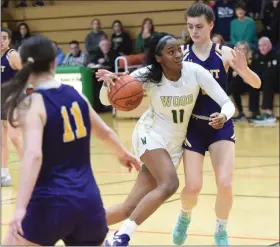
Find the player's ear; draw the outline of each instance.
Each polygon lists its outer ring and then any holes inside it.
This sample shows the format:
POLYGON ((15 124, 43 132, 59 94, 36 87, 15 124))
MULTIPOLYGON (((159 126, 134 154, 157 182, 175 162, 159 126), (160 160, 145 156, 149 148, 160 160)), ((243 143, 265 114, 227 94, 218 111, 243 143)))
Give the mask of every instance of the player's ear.
POLYGON ((162 59, 162 57, 157 55, 155 55, 156 61, 159 63, 161 63, 162 59))
POLYGON ((56 68, 56 60, 52 61, 54 62, 51 62, 50 66, 51 70, 55 70, 56 68))
POLYGON ((209 24, 210 26, 211 32, 213 30, 214 26, 214 22, 213 21, 209 24))

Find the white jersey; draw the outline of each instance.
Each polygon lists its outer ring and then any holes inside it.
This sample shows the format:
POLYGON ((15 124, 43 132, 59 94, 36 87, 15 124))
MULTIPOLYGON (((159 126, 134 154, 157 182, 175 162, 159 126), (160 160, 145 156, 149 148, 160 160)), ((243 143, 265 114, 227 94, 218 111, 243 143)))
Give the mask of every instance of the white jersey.
MULTIPOLYGON (((142 83, 150 98, 150 107, 139 120, 139 124, 143 124, 150 127, 155 131, 158 131, 170 140, 178 139, 184 140, 189 120, 198 95, 201 88, 222 107, 227 102, 231 100, 229 98, 225 93, 209 72, 199 65, 184 61, 181 78, 177 81, 169 81, 163 74, 161 82, 157 84, 149 82, 142 83)), ((140 81, 142 81, 141 75, 149 69, 145 67, 132 72, 130 75, 140 81)))
MULTIPOLYGON (((201 66, 197 64, 188 62, 183 62, 182 74, 178 81, 170 81, 163 74, 161 81, 157 84, 148 81, 144 83, 143 75, 149 70, 146 66, 131 73, 130 76, 134 77, 139 81, 143 81, 143 86, 150 98, 150 105, 147 111, 140 118, 134 130, 132 141, 135 154, 140 158, 145 151, 160 148, 166 149, 169 153, 175 166, 179 164, 183 150, 182 146, 185 139, 188 124, 198 95, 201 88, 222 107, 227 103, 232 104, 229 98, 209 72, 201 66)), ((103 89, 100 96, 102 104, 106 104, 109 101, 101 94, 105 94, 103 89)))

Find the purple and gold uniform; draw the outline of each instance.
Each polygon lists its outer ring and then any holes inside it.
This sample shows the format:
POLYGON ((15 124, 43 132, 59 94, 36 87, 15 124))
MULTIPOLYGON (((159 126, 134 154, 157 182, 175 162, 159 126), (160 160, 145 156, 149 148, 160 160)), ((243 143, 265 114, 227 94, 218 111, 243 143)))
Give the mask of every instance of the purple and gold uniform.
MULTIPOLYGON (((232 119, 230 119, 224 124, 223 128, 217 130, 213 128, 209 125, 209 118, 211 114, 221 111, 221 107, 203 91, 201 90, 199 94, 195 105, 192 114, 188 127, 186 139, 184 143, 183 147, 188 150, 200 153, 200 154, 205 155, 205 153, 208 149, 210 145, 218 141, 225 140, 231 141, 235 143, 234 125, 232 119)), ((184 59, 186 61, 196 63, 200 65, 209 71, 224 90, 227 91, 228 82, 227 79, 227 73, 224 67, 222 56, 222 46, 218 44, 213 43, 210 53, 209 57, 205 61, 201 61, 195 54, 192 50, 191 45, 184 45, 183 49, 184 59)))
POLYGON ((50 246, 55 244, 58 240, 62 239, 66 245, 94 246, 101 245, 105 238, 108 231, 102 199, 92 171, 90 159, 90 146, 91 124, 88 104, 74 88, 70 86, 62 84, 59 88, 38 89, 33 93, 39 93, 43 97, 47 118, 44 128, 42 147, 43 158, 42 165, 34 190, 27 208, 27 213, 22 223, 24 233, 23 237, 28 240, 37 244, 50 246))
MULTIPOLYGON (((16 73, 17 71, 13 69, 10 65, 9 60, 9 53, 15 50, 11 49, 9 49, 2 55, 1 60, 1 84, 3 84, 6 82, 7 82, 12 79, 12 78, 16 73)), ((4 113, 3 112, 1 108, 1 120, 6 120, 6 114, 4 113)), ((1 92, 1 105, 5 104, 4 103, 4 98, 1 92)))

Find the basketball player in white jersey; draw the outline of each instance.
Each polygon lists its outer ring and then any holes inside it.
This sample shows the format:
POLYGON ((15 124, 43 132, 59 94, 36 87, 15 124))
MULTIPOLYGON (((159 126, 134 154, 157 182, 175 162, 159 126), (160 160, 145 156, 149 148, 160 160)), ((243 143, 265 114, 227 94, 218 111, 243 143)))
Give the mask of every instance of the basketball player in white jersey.
MULTIPOLYGON (((134 186, 124 203, 115 206, 107 210, 107 220, 108 226, 127 219, 118 231, 104 242, 106 246, 125 246, 129 245, 131 235, 136 229, 141 224, 149 217, 170 197, 177 191, 179 184, 176 169, 180 162, 183 151, 182 146, 185 139, 187 126, 198 94, 201 88, 207 92, 221 107, 221 114, 225 117, 222 119, 230 119, 233 115, 235 111, 235 107, 226 94, 214 79, 209 72, 199 65, 187 62, 183 62, 183 54, 179 43, 177 39, 170 35, 161 33, 154 36, 151 40, 146 62, 147 66, 135 71, 130 75, 143 83, 143 86, 150 96, 150 104, 149 108, 140 119, 135 127, 132 139, 134 152, 143 164, 134 186)), ((105 105, 110 105, 107 95, 107 91, 112 85, 112 80, 117 76, 107 71, 101 70, 97 72, 97 77, 104 82, 100 95, 101 102, 105 105)), ((218 120, 213 117, 211 124, 216 125, 218 120)))

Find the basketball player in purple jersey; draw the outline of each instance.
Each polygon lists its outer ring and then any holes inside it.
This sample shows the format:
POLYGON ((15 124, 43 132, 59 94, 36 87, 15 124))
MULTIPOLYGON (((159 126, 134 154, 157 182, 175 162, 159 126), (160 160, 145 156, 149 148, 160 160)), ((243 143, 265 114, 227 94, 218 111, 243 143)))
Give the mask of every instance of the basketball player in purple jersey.
MULTIPOLYGON (((233 198, 232 191, 232 179, 234 166, 235 148, 235 138, 233 122, 231 119, 226 119, 226 116, 220 113, 220 107, 203 91, 201 91, 196 102, 190 122, 187 130, 187 134, 184 146, 185 149, 183 158, 186 184, 181 193, 182 209, 172 235, 174 244, 181 245, 184 243, 187 236, 187 230, 191 221, 191 213, 197 202, 199 193, 202 187, 203 164, 205 152, 209 150, 216 177, 217 191, 217 195, 215 208, 217 220, 216 222, 215 241, 216 245, 228 245, 228 237, 226 229, 227 221, 232 205, 233 198), (216 117, 216 121, 209 122, 216 117)), ((248 68, 246 57, 237 50, 233 51, 231 48, 212 43, 210 36, 214 25, 215 16, 212 9, 208 6, 202 3, 196 3, 187 10, 185 15, 188 29, 193 44, 184 45, 183 50, 184 56, 184 60, 199 64, 211 72, 213 76, 226 92, 227 86, 227 72, 230 66, 242 77, 245 82, 255 88, 260 88, 261 82, 258 76, 248 68)))
MULTIPOLYGON (((16 129, 9 125, 6 119, 6 115, 1 108, 2 142, 2 157, 1 180, 1 186, 7 186, 11 184, 11 178, 8 167, 8 156, 9 152, 8 147, 8 137, 10 138, 19 156, 21 155, 21 133, 20 129, 16 129)), ((17 71, 21 69, 21 61, 18 52, 10 48, 11 36, 11 32, 8 28, 2 27, 1 28, 1 85, 9 81, 14 76, 17 71)), ((1 92, 1 105, 3 105, 5 98, 3 92, 1 92)))
POLYGON ((97 246, 102 244, 108 231, 105 212, 99 190, 92 172, 90 158, 90 148, 91 132, 106 143, 116 154, 121 164, 131 170, 133 166, 138 170, 140 165, 136 158, 128 152, 118 140, 116 135, 101 119, 90 106, 86 98, 72 87, 56 81, 54 77, 56 52, 52 41, 42 36, 34 36, 25 41, 20 51, 23 67, 14 77, 11 82, 6 84, 6 89, 9 93, 10 97, 4 106, 8 111, 7 119, 13 125, 22 125, 24 132, 24 147, 20 175, 20 180, 15 212, 10 224, 4 245, 44 245, 48 246, 55 245, 58 240, 62 239, 66 245, 75 246, 97 246), (33 93, 20 100, 19 96, 30 83, 35 87, 33 93), (18 117, 15 120, 15 113, 18 117))

